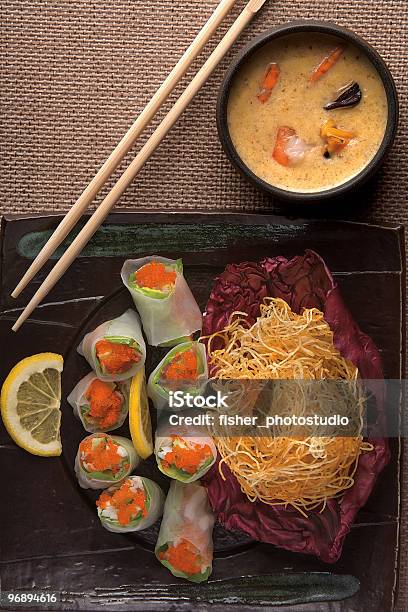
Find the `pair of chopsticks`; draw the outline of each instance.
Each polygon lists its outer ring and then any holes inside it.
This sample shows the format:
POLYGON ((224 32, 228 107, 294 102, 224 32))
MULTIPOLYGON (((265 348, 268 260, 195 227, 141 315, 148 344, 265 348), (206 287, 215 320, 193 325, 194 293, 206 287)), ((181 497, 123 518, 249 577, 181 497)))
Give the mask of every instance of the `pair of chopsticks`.
MULTIPOLYGON (((13 326, 13 331, 17 331, 63 275, 98 229, 124 192, 140 171, 207 80, 227 52, 266 0, 250 0, 225 35, 157 128, 153 133, 108 194, 58 261, 36 292, 13 326)), ((150 101, 59 225, 30 266, 11 295, 16 298, 48 260, 76 224, 111 175, 178 83, 191 64, 214 33, 234 4, 236 0, 222 0, 208 21, 150 101)))

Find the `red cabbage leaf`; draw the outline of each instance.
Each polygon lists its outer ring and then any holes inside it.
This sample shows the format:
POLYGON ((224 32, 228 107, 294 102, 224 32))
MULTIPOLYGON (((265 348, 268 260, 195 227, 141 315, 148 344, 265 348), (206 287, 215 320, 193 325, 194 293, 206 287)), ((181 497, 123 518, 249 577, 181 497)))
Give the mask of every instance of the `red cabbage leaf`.
MULTIPOLYGON (((249 325, 253 323, 259 313, 259 306, 266 295, 283 298, 298 313, 304 308, 316 307, 323 311, 325 319, 333 331, 335 345, 344 357, 352 361, 358 368, 363 379, 383 379, 380 354, 372 340, 358 328, 341 297, 340 292, 323 260, 313 251, 307 250, 304 255, 288 260, 283 257, 267 258, 259 264, 251 262, 229 264, 224 272, 216 278, 207 307, 204 321, 203 334, 210 334, 223 329, 234 309, 248 312, 249 325)), ((220 523, 228 529, 242 531, 257 540, 273 544, 291 551, 316 555, 324 562, 333 563, 340 557, 345 536, 349 531, 358 511, 366 502, 372 491, 379 474, 388 462, 390 454, 387 439, 379 437, 369 439, 374 449, 360 457, 354 479, 354 484, 340 500, 329 500, 323 512, 309 510, 307 519, 294 509, 282 505, 270 506, 259 501, 251 503, 242 492, 238 482, 227 466, 223 465, 224 482, 219 473, 217 462, 202 480, 207 489, 210 501, 220 523)), ((383 386, 379 384, 374 387, 380 418, 384 416, 383 386)))

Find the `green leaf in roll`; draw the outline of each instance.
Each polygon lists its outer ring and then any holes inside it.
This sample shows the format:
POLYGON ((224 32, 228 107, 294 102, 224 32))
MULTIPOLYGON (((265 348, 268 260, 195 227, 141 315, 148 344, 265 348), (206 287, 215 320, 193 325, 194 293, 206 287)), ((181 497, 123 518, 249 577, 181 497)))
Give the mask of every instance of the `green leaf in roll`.
MULTIPOLYGON (((174 550, 174 546, 167 543, 156 550, 156 556, 165 567, 175 576, 197 583, 207 581, 212 571, 212 566, 207 567, 204 572, 189 573, 178 568, 167 559, 165 555, 171 555, 171 550, 174 550)), ((179 558, 182 557, 185 564, 184 567, 187 567, 187 563, 191 560, 191 555, 186 554, 186 550, 184 548, 180 550, 179 558)), ((197 555, 199 554, 197 550, 197 555)))
POLYGON ((208 501, 206 490, 198 483, 184 484, 173 480, 170 487, 166 500, 163 517, 155 549, 155 554, 158 560, 175 576, 197 583, 207 580, 212 571, 213 549, 212 533, 215 518, 208 501))
POLYGON ((131 294, 134 302, 142 320, 144 330, 148 343, 154 346, 166 345, 171 346, 179 342, 183 337, 192 337, 193 334, 201 329, 202 321, 201 311, 184 277, 182 261, 169 259, 158 255, 152 255, 132 260, 126 260, 121 271, 121 278, 131 294))
POLYGON ((81 381, 81 389, 73 395, 77 395, 76 402, 74 397, 70 396, 71 401, 75 406, 77 416, 81 419, 85 429, 90 432, 106 432, 120 427, 123 423, 128 412, 128 406, 129 386, 126 381, 120 382, 106 382, 99 379, 91 373, 81 381))
POLYGON ((131 370, 133 366, 142 360, 142 352, 139 343, 134 339, 130 337, 120 336, 107 336, 95 343, 94 352, 94 357, 97 364, 97 367, 102 375, 110 375, 121 374, 131 370), (129 347, 125 354, 123 349, 117 348, 117 345, 129 347))
POLYGON ((105 433, 96 433, 87 437, 80 443, 75 462, 75 470, 79 483, 82 488, 101 489, 121 481, 128 476, 139 463, 139 459, 133 446, 131 440, 120 436, 111 436, 105 433))
POLYGON ((133 377, 144 366, 146 349, 139 316, 134 310, 129 309, 120 316, 102 323, 92 331, 86 334, 77 349, 80 354, 84 356, 100 380, 108 382, 114 382, 123 381, 133 377))
POLYGON ((130 532, 143 530, 153 525, 162 514, 164 502, 164 494, 159 486, 149 479, 138 476, 130 476, 118 485, 113 486, 103 492, 97 501, 98 515, 103 527, 112 532, 130 532))
POLYGON ((189 340, 172 348, 157 366, 150 376, 148 383, 148 392, 149 396, 154 402, 156 409, 161 409, 167 404, 169 396, 169 391, 182 391, 195 396, 202 392, 208 379, 208 375, 205 346, 201 342, 189 340))
POLYGON ((215 461, 215 458, 212 453, 211 456, 197 469, 197 473, 193 474, 190 472, 184 470, 173 465, 164 465, 160 458, 157 458, 157 463, 159 468, 162 473, 176 480, 187 483, 199 478, 204 475, 215 461))
POLYGON ((177 279, 177 275, 183 273, 183 265, 181 259, 175 261, 175 263, 167 264, 157 261, 153 259, 130 275, 129 280, 129 285, 134 289, 146 296, 155 299, 165 299, 174 291, 174 287, 177 279))

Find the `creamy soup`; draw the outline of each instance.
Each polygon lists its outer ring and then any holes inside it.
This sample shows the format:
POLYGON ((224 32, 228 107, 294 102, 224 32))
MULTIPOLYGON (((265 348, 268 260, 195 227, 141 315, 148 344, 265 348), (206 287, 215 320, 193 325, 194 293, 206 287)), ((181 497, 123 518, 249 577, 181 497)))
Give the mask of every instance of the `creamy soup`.
POLYGON ((388 112, 387 99, 382 80, 370 60, 358 49, 335 38, 318 34, 300 33, 278 39, 260 49, 242 66, 233 81, 228 104, 228 121, 231 138, 241 159, 258 177, 271 184, 286 190, 301 192, 322 191, 343 183, 361 171, 375 155, 384 137, 388 112), (324 106, 339 98, 351 105, 325 111, 324 106))

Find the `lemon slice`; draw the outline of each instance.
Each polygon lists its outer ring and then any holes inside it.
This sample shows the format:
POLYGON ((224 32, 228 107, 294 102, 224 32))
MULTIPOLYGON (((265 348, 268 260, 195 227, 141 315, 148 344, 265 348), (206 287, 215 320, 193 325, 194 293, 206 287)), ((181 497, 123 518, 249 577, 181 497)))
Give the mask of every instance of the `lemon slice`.
POLYGON ((141 458, 145 459, 151 455, 153 451, 152 430, 146 386, 144 370, 142 368, 132 379, 129 398, 129 424, 132 441, 136 451, 141 458))
POLYGON ((23 359, 11 370, 4 383, 1 392, 1 413, 4 425, 12 438, 18 445, 32 454, 46 456, 57 456, 61 454, 60 428, 61 374, 63 367, 63 357, 53 353, 41 353, 23 359))

